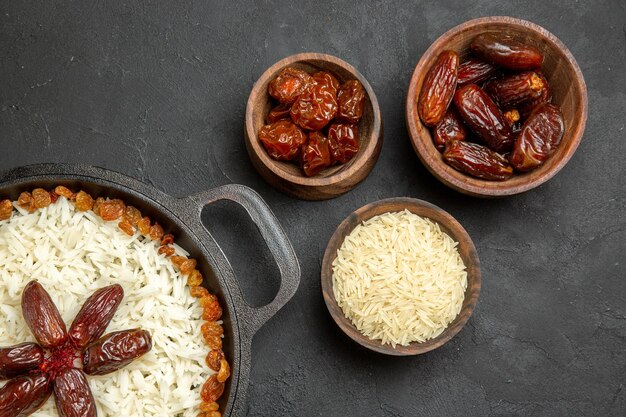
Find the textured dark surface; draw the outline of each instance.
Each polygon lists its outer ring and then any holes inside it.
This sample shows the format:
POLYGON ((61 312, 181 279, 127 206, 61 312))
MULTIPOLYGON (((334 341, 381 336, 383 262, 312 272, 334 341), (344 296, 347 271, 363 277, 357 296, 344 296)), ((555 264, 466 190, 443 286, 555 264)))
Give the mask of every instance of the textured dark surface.
MULTIPOLYGON (((253 347, 252 383, 249 393, 249 416, 622 416, 626 414, 626 260, 626 138, 626 6, 623 1, 496 1, 382 2, 344 6, 329 2, 258 2, 254 5, 202 1, 108 2, 0 1, 0 169, 40 162, 79 162, 103 166, 131 175, 168 193, 181 196, 231 182, 246 184, 260 192, 277 214, 296 248, 303 270, 301 287, 293 300, 257 334, 253 347), (585 75, 589 92, 589 120, 583 141, 570 163, 550 182, 523 195, 501 200, 479 200, 461 195, 440 185, 420 164, 412 150, 404 127, 404 100, 410 75, 422 52, 445 30, 472 17, 503 14, 529 19, 552 31, 570 48, 585 75), (365 351, 343 336, 329 318, 320 293, 319 264, 325 246, 334 229, 347 214, 365 203, 391 196, 410 196, 427 200, 449 211, 465 226, 477 245, 483 269, 483 286, 479 304, 467 327, 443 348, 420 357, 392 358, 365 351), (365 182, 341 198, 324 202, 301 202, 278 193, 259 178, 248 161, 243 142, 243 121, 246 98, 254 81, 272 62, 301 50, 333 53, 357 67, 369 79, 380 101, 385 125, 385 141, 379 162, 365 182)), ((258 291, 266 301, 269 294, 257 286, 277 287, 276 267, 257 251, 261 242, 240 210, 226 204, 206 211, 205 219, 241 274, 253 302, 258 291)))

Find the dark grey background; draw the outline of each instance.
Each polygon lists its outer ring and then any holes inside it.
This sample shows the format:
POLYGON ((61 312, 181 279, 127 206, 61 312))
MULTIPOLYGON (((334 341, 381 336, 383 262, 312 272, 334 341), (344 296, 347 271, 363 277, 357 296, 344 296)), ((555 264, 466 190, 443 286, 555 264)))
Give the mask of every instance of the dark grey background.
MULTIPOLYGON (((129 174, 177 197, 230 182, 249 185, 263 195, 287 230, 299 256, 303 272, 301 287, 293 300, 255 338, 249 416, 626 416, 626 286, 625 282, 626 224, 626 131, 626 13, 624 1, 508 1, 355 2, 347 6, 332 2, 261 1, 246 5, 205 1, 0 1, 0 169, 41 162, 78 162, 97 165, 129 174), (585 135, 576 155, 557 177, 535 191, 502 200, 482 200, 466 197, 444 187, 423 168, 410 145, 404 122, 404 101, 411 72, 425 49, 444 31, 472 17, 506 14, 531 20, 553 32, 570 48, 585 75, 589 93, 589 118, 585 135), (435 203, 457 217, 475 240, 483 266, 483 289, 478 307, 465 329, 443 348, 419 357, 393 359, 363 350, 342 335, 329 318, 320 294, 319 271, 322 252, 334 229, 347 214, 366 203, 392 196, 413 196, 435 203), (244 107, 253 82, 271 63, 302 50, 338 55, 358 68, 372 84, 380 102, 385 125, 385 140, 379 162, 365 182, 341 198, 324 202, 303 202, 284 196, 267 185, 251 167, 243 142, 244 107)), ((276 269, 250 223, 238 208, 226 204, 208 209, 204 217, 234 263, 251 302, 259 304, 271 299, 277 287, 276 269)))

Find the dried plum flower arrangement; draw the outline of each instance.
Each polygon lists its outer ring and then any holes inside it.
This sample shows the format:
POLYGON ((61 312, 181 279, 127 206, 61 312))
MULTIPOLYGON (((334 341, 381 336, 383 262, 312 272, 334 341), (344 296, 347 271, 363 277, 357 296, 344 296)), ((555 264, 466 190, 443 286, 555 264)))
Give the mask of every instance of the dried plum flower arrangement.
POLYGON ((122 287, 116 284, 97 290, 85 302, 68 331, 57 308, 48 293, 38 281, 31 281, 25 288, 22 295, 22 315, 38 343, 30 342, 0 349, 0 379, 11 379, 0 391, 0 417, 18 417, 30 415, 42 406, 54 391, 58 413, 62 417, 95 417, 97 413, 94 399, 85 375, 105 375, 120 369, 152 349, 152 339, 150 333, 140 329, 124 330, 103 335, 124 295, 122 287))

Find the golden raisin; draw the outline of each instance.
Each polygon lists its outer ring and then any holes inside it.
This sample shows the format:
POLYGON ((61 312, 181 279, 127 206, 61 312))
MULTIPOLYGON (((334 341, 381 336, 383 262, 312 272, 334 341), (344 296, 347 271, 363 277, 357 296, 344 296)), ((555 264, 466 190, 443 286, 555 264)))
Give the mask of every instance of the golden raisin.
POLYGON ((172 256, 170 259, 173 265, 177 267, 178 268, 180 268, 183 263, 184 262, 188 259, 187 258, 183 256, 172 256))
POLYGON ((222 338, 218 336, 208 336, 210 337, 205 337, 205 342, 208 347, 213 350, 222 349, 222 338))
POLYGON ((35 188, 32 193, 33 203, 34 207, 38 209, 48 207, 51 203, 51 197, 49 192, 41 188, 35 188))
POLYGON ((32 200, 32 196, 30 192, 22 192, 18 198, 18 205, 23 208, 28 208, 31 206, 32 200))
POLYGON ((149 234, 150 228, 150 220, 147 216, 142 218, 142 219, 138 221, 137 226, 140 232, 143 236, 147 236, 149 234))
POLYGON ((134 229, 130 222, 125 218, 123 218, 119 225, 118 225, 121 230, 125 233, 130 236, 134 236, 134 229))
POLYGON ((51 202, 53 205, 58 199, 59 197, 60 196, 53 191, 48 194, 50 194, 51 202))
POLYGON ((204 384, 201 390, 201 396, 202 400, 209 403, 214 402, 223 394, 224 388, 224 384, 219 382, 216 375, 212 375, 204 384))
POLYGON ((166 257, 170 257, 171 256, 175 253, 175 249, 171 246, 161 246, 158 250, 158 254, 165 255, 166 257))
POLYGON ((182 274, 185 275, 189 275, 194 270, 197 265, 197 261, 195 259, 191 258, 185 261, 181 264, 179 268, 182 274))
POLYGON ((217 298, 215 295, 211 294, 207 294, 206 296, 201 298, 200 300, 200 304, 203 308, 204 307, 211 304, 217 300, 217 298))
POLYGON ((138 209, 133 206, 127 206, 125 212, 125 216, 128 220, 129 222, 132 226, 136 226, 137 224, 141 219, 142 218, 141 213, 138 209))
POLYGON ((204 417, 222 417, 221 413, 218 411, 214 411, 206 413, 204 417))
POLYGON ((1 201, 0 202, 0 220, 7 220, 11 218, 13 211, 13 206, 10 200, 6 199, 1 201))
POLYGON ((93 204, 92 210, 96 215, 100 216, 100 209, 101 205, 105 202, 105 199, 102 197, 98 197, 93 204))
POLYGON ((203 280, 203 278, 201 274, 198 270, 193 270, 189 276, 187 280, 187 285, 191 287, 198 286, 202 284, 203 280))
POLYGON ((202 318, 207 321, 215 321, 220 319, 222 315, 222 309, 217 300, 209 304, 204 306, 202 318))
POLYGON ((59 196, 65 197, 67 200, 71 199, 74 193, 66 187, 64 186, 59 186, 55 187, 54 192, 59 196))
POLYGON ((174 238, 172 234, 165 234, 161 240, 161 245, 170 245, 174 243, 174 238))
POLYGON ((196 298, 200 298, 200 299, 208 295, 209 295, 209 293, 207 289, 203 287, 199 286, 191 286, 189 290, 191 295, 196 298))
POLYGON ((157 223, 154 224, 154 225, 150 227, 149 234, 149 236, 152 240, 156 241, 160 241, 164 234, 164 231, 162 227, 157 223))
POLYGON ((203 336, 206 337, 219 336, 221 337, 223 335, 224 331, 222 326, 216 322, 205 322, 201 327, 201 331, 203 336))
POLYGON ((230 376, 230 367, 226 359, 222 359, 220 363, 220 366, 219 371, 217 375, 217 380, 222 383, 224 383, 230 376))
POLYGON ((108 200, 102 203, 100 207, 100 217, 106 221, 110 221, 118 219, 124 214, 125 210, 125 205, 122 200, 116 199, 111 199, 113 200, 108 200))
POLYGON ((211 411, 215 411, 219 410, 219 405, 215 402, 210 402, 212 403, 206 402, 202 402, 199 407, 200 411, 208 412, 211 411))
POLYGON ((75 206, 77 210, 82 211, 87 211, 93 208, 95 212, 94 204, 94 200, 90 195, 85 192, 81 190, 77 193, 76 197, 75 206))
MULTIPOLYGON (((221 362, 224 358, 224 354, 222 350, 218 349, 219 350, 212 350, 207 354, 206 359, 206 363, 209 368, 217 372, 219 371, 221 366, 221 362)), ((202 410, 205 411, 212 411, 210 410, 202 410)))

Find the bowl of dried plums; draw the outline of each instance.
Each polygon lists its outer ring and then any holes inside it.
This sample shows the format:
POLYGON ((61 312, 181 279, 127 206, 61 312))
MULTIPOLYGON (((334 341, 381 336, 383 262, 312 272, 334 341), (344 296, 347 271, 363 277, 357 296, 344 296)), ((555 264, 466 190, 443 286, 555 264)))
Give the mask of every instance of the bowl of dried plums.
POLYGON ((410 82, 406 103, 406 122, 414 149, 425 166, 443 183, 460 192, 481 197, 498 197, 516 194, 532 189, 552 178, 572 157, 584 133, 588 107, 587 90, 581 70, 567 47, 551 33, 534 23, 509 17, 486 17, 466 22, 448 31, 433 43, 417 64, 410 82))
POLYGON ((321 200, 335 197, 349 191, 367 176, 377 161, 382 146, 382 121, 377 99, 369 83, 353 66, 334 56, 316 53, 301 53, 283 59, 266 70, 253 87, 247 103, 245 134, 247 151, 254 166, 264 179, 276 188, 290 195, 307 200, 321 200))

